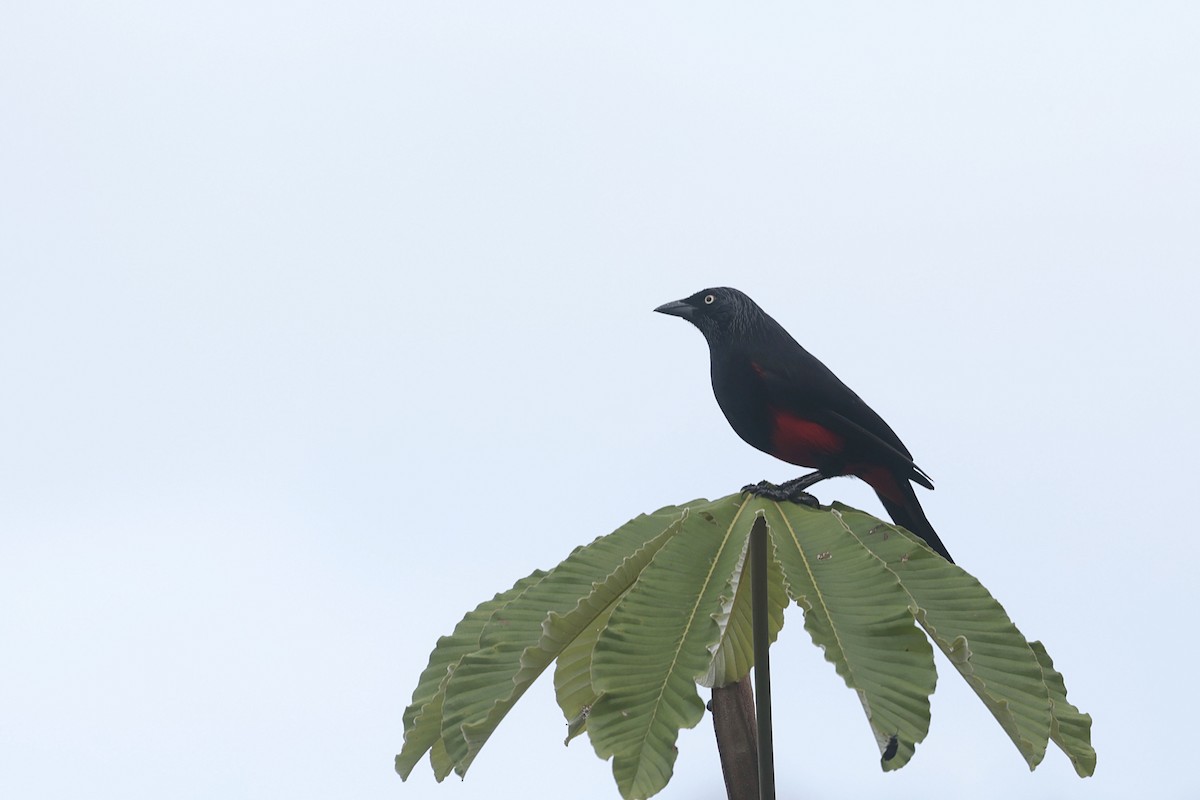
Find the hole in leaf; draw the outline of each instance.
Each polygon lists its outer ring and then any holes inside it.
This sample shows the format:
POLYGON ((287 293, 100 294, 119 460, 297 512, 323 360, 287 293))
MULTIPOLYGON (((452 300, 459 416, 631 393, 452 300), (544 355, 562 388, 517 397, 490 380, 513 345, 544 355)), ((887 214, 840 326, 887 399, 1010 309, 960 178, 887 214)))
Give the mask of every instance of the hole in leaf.
POLYGON ((894 733, 889 739, 888 743, 883 753, 882 757, 884 761, 888 761, 895 757, 898 751, 898 737, 894 733))

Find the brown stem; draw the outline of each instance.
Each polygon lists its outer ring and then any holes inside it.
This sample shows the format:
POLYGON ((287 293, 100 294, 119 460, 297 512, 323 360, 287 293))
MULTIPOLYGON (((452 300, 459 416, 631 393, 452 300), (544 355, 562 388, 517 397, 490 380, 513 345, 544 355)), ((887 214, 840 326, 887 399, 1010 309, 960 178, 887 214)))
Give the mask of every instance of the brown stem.
POLYGON ((750 676, 746 675, 742 680, 724 687, 714 688, 710 705, 723 774, 726 786, 728 800, 759 800, 759 781, 757 761, 757 743, 754 696, 750 676))

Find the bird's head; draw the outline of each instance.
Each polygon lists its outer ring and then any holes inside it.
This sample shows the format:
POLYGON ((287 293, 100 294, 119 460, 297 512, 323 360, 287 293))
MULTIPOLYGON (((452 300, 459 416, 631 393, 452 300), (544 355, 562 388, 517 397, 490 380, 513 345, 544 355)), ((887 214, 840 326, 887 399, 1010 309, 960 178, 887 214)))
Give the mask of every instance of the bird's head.
POLYGON ((747 295, 736 289, 725 287, 703 289, 684 299, 667 303, 653 309, 657 312, 680 317, 692 323, 703 333, 710 346, 727 342, 740 333, 749 329, 755 320, 763 316, 763 312, 747 295))

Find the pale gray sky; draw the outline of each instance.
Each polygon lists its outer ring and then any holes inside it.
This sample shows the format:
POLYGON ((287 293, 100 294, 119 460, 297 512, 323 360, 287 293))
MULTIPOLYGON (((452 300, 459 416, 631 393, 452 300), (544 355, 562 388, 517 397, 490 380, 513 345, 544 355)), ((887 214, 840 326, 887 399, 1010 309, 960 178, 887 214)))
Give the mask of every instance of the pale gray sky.
MULTIPOLYGON (((986 798, 1197 797, 1192 743, 1195 606, 1196 301, 1200 293, 1200 7, 1192 3, 818 4, 304 3, 6 3, 0 18, 0 797, 515 799, 530 788, 584 800, 618 797, 608 768, 581 738, 568 749, 548 678, 535 685, 478 758, 466 780, 436 785, 424 763, 405 784, 392 771, 405 706, 432 644, 474 604, 642 511, 797 471, 745 446, 726 425, 708 389, 706 346, 694 329, 649 309, 715 283, 743 288, 882 413, 938 483, 925 509, 958 561, 988 584, 1027 635, 1044 640, 1066 677, 1071 699, 1095 718, 1096 777, 1081 782, 1056 749, 1032 775, 992 718, 944 661, 930 735, 908 768, 885 776, 859 703, 809 641, 793 608, 774 656, 779 786, 790 796, 928 798, 931 792, 986 798)), ((661 798, 721 798, 723 791, 708 719, 681 737, 675 778, 661 798)), ((882 513, 866 488, 842 479, 816 493, 882 513)))

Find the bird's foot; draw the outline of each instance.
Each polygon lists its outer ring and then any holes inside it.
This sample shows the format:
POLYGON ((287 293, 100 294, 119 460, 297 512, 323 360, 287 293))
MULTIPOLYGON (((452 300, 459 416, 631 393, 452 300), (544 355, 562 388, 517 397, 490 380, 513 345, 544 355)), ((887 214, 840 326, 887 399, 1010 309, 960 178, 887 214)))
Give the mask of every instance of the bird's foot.
POLYGON ((757 483, 744 486, 740 491, 756 496, 779 502, 786 501, 818 508, 820 504, 816 497, 804 491, 803 487, 791 485, 793 482, 777 485, 764 480, 757 483))

